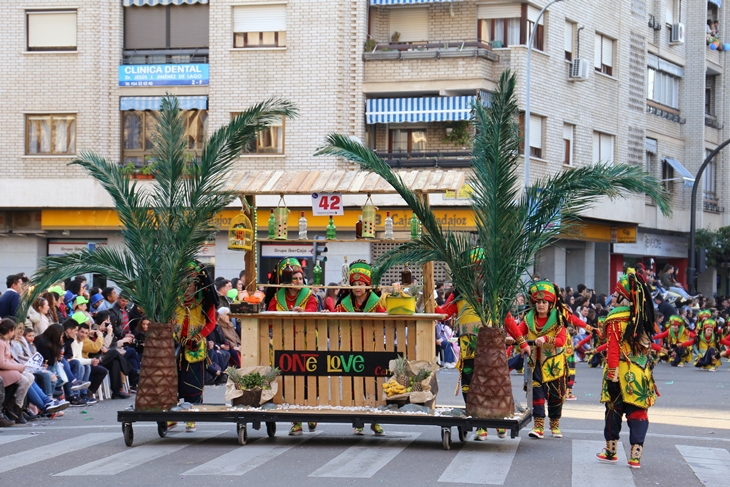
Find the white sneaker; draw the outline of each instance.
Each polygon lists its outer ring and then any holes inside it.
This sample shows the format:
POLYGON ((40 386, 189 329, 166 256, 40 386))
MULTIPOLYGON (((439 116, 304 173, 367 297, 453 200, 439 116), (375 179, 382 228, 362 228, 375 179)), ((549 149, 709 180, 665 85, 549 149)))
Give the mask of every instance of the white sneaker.
POLYGON ((452 369, 456 367, 456 363, 454 362, 448 362, 450 363, 445 363, 444 366, 445 368, 452 369))

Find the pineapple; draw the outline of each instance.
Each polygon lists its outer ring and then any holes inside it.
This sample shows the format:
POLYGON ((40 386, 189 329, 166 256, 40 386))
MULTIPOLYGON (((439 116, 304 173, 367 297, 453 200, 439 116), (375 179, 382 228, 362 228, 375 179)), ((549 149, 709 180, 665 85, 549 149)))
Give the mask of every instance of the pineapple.
POLYGON ((419 392, 423 391, 422 381, 426 380, 430 375, 431 371, 426 368, 421 368, 423 369, 419 370, 414 379, 414 382, 412 388, 412 392, 419 392))
POLYGON ((281 374, 281 370, 277 367, 272 367, 274 368, 270 368, 268 372, 264 374, 264 380, 266 387, 270 389, 272 385, 276 380, 277 377, 281 374))
POLYGON ((410 385, 409 382, 409 378, 407 374, 408 362, 404 357, 400 356, 395 360, 394 370, 395 380, 401 385, 406 388, 410 385))

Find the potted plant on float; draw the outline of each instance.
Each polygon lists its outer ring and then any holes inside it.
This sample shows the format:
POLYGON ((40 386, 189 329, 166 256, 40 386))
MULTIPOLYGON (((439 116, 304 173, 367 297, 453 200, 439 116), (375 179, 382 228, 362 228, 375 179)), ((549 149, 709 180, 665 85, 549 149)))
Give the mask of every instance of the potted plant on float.
POLYGON ((475 215, 476 231, 474 235, 444 229, 432 212, 427 199, 420 198, 406 186, 400 176, 372 151, 357 140, 341 133, 327 136, 327 144, 317 154, 341 156, 382 177, 397 191, 420 221, 424 231, 420 237, 403 244, 374 261, 372 282, 377 283, 390 266, 407 263, 444 262, 460 295, 479 317, 481 324, 468 331, 477 335, 475 365, 467 401, 467 414, 475 417, 502 418, 514 415, 514 403, 504 347, 503 323, 518 293, 524 290, 524 282, 531 280, 530 271, 534 267, 536 255, 562 233, 579 223, 579 214, 600 196, 615 198, 633 194, 650 196, 665 215, 670 214, 669 195, 655 178, 634 165, 599 163, 562 171, 537 179, 532 185, 524 186, 519 150, 522 139, 517 122, 519 111, 515 95, 516 77, 507 70, 502 75, 490 107, 474 102, 472 123, 476 127, 471 158, 473 173, 467 180, 472 189, 471 202, 475 215))
POLYGON ((24 316, 33 300, 52 285, 80 274, 94 273, 104 275, 128 293, 132 301, 142 308, 151 321, 147 335, 135 408, 142 411, 166 410, 177 404, 177 372, 172 334, 174 312, 181 304, 184 292, 191 282, 188 267, 212 233, 217 231, 213 219, 238 196, 223 191, 227 175, 237 160, 242 149, 255 141, 258 132, 281 121, 282 116, 293 117, 298 112, 292 103, 274 98, 253 105, 216 131, 206 142, 198 163, 189 166, 189 176, 185 176, 186 158, 185 122, 176 96, 167 95, 162 100, 154 142, 155 150, 152 155, 156 163, 149 168, 156 181, 143 186, 131 181, 116 164, 92 152, 84 151, 71 165, 80 166, 106 190, 112 199, 121 224, 122 246, 98 247, 93 251, 86 249, 61 256, 47 256, 32 278, 32 285, 19 308, 19 316, 24 316))

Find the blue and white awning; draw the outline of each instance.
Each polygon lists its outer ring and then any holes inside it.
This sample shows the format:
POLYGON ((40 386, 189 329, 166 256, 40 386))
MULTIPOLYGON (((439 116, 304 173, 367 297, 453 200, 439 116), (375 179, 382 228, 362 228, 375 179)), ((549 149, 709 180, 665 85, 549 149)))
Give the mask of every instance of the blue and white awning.
POLYGON ((376 5, 374 6, 383 5, 407 5, 416 4, 439 3, 451 3, 463 0, 370 0, 370 5, 376 5))
POLYGON ((708 0, 709 3, 713 3, 713 4, 717 5, 718 8, 721 8, 722 6, 722 0, 708 0))
MULTIPOLYGON (((471 108, 476 96, 453 96, 449 97, 397 98, 367 99, 366 124, 387 123, 458 121, 470 119, 471 108)), ((488 105, 492 98, 483 99, 483 104, 488 105)))
MULTIPOLYGON (((161 107, 162 97, 120 97, 120 111, 135 110, 149 110, 158 111, 161 107)), ((179 103, 182 110, 207 110, 208 96, 178 96, 179 103)))
POLYGON ((123 7, 136 6, 151 6, 164 5, 203 4, 208 4, 210 0, 122 0, 123 7))
POLYGON ((695 181, 695 177, 678 161, 672 158, 666 157, 665 156, 664 161, 672 166, 673 169, 678 173, 680 177, 684 182, 685 186, 690 187, 694 185, 695 181))

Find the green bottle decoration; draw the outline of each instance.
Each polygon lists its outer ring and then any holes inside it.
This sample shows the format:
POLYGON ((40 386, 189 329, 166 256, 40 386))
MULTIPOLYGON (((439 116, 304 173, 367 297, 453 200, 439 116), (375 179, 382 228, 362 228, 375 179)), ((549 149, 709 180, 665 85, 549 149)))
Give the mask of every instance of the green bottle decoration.
POLYGON ((331 215, 329 218, 329 222, 326 228, 326 239, 329 240, 335 240, 336 238, 336 227, 334 224, 333 218, 331 215))
POLYGON ((413 212, 410 222, 411 239, 418 239, 420 236, 420 223, 418 219, 415 214, 413 212))
POLYGON ((313 269, 313 285, 317 286, 321 286, 323 283, 323 271, 320 265, 320 260, 316 260, 316 263, 314 268, 313 269))
POLYGON ((274 209, 272 208, 270 213, 270 217, 268 221, 268 239, 275 239, 276 237, 276 222, 275 218, 274 209))

